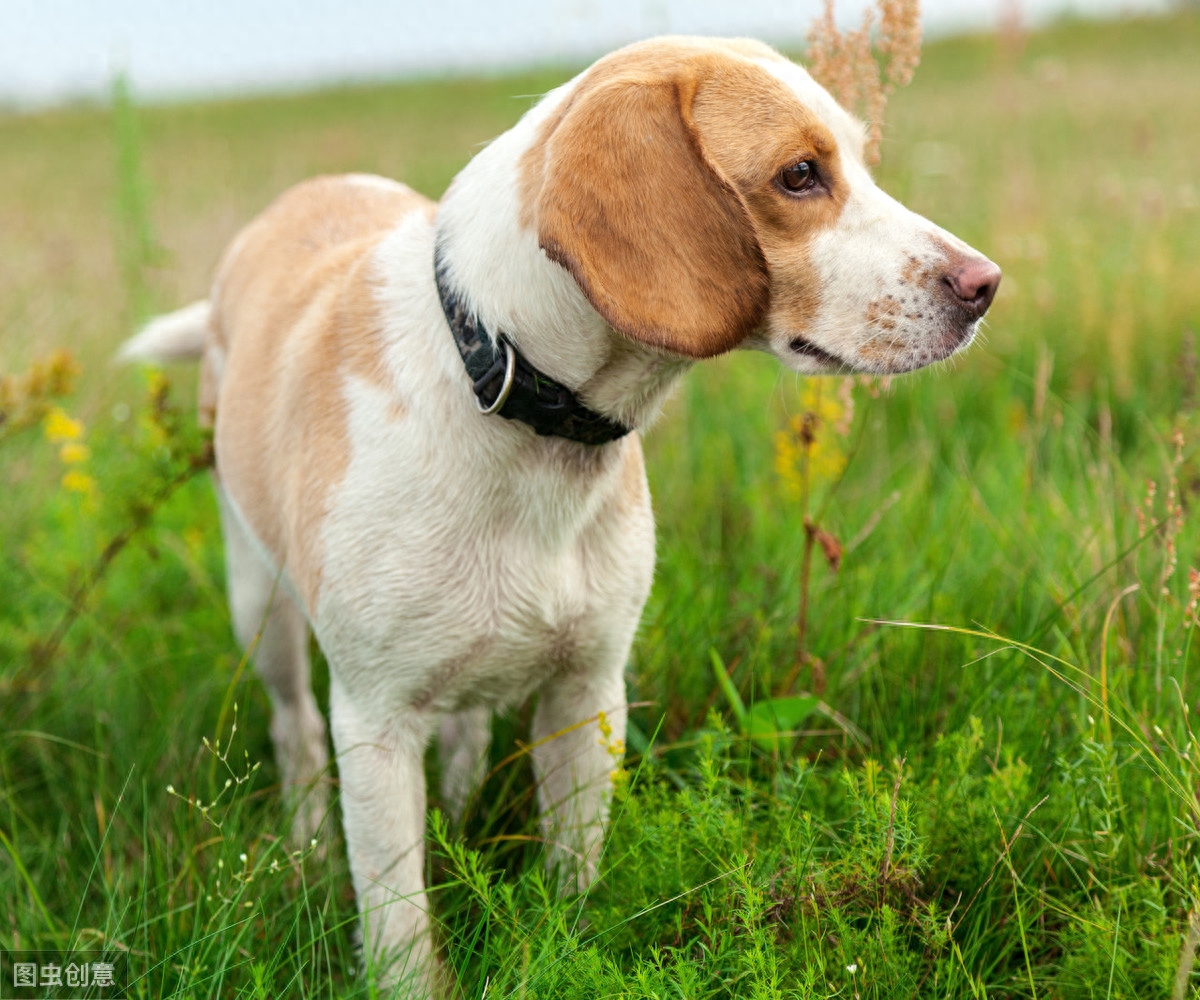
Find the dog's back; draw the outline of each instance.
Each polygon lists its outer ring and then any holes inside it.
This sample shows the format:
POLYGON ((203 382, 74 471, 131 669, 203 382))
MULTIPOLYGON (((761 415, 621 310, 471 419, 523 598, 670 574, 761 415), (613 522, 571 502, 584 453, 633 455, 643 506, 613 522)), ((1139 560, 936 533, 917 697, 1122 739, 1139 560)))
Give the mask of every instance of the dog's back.
POLYGON ((223 258, 212 290, 209 335, 201 371, 200 414, 215 425, 220 476, 252 533, 265 545, 277 565, 290 564, 297 583, 320 576, 313 547, 329 484, 336 480, 349 452, 344 435, 343 375, 353 373, 372 383, 382 380, 382 349, 372 250, 405 214, 432 210, 432 203, 401 184, 369 176, 319 177, 288 190, 243 231, 223 258))
POLYGON ((348 371, 375 383, 381 379, 382 351, 371 252, 404 216, 414 212, 433 213, 435 204, 401 184, 371 175, 317 177, 289 189, 240 232, 220 261, 210 298, 155 320, 121 350, 123 359, 160 361, 201 358, 199 405, 201 423, 215 427, 220 476, 252 534, 264 544, 274 565, 290 564, 298 583, 319 577, 312 549, 327 487, 346 460, 347 447, 339 432, 345 402, 339 378, 348 371))

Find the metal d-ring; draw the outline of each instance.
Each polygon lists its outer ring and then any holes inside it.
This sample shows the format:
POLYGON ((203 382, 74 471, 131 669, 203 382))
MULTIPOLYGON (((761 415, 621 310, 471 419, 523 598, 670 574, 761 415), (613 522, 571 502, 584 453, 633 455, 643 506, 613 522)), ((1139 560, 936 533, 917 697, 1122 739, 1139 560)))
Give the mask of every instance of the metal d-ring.
POLYGON ((480 398, 476 395, 476 403, 482 415, 489 415, 495 413, 501 409, 507 400, 513 385, 515 373, 515 350, 512 344, 502 336, 498 341, 504 348, 506 355, 504 378, 499 392, 493 403, 485 407, 480 398))

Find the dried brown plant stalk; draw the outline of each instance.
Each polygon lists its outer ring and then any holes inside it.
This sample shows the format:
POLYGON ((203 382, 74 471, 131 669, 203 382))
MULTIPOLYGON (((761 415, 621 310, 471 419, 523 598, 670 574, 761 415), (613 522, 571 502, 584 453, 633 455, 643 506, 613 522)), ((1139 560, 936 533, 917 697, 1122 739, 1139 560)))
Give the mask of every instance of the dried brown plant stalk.
POLYGON ((861 27, 844 33, 837 27, 834 15, 835 0, 825 0, 823 13, 814 23, 808 34, 808 61, 810 74, 828 90, 843 107, 863 118, 867 125, 866 160, 872 164, 879 163, 884 110, 889 96, 896 88, 909 84, 920 59, 921 33, 919 0, 876 0, 876 8, 866 8, 861 27), (879 29, 872 39, 877 17, 879 29))
POLYGON ((50 411, 53 400, 71 394, 80 369, 70 353, 63 349, 57 349, 45 357, 32 362, 28 370, 20 374, 6 374, 0 371, 0 441, 40 421, 50 411))

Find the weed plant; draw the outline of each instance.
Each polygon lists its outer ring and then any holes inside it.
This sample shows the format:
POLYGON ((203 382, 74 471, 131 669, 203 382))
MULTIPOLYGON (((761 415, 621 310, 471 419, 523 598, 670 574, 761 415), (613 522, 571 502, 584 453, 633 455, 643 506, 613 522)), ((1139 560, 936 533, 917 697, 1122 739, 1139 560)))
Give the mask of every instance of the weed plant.
MULTIPOLYGON (((442 959, 461 997, 629 998, 1194 997, 1200 918, 1200 751, 1189 716, 1200 707, 1195 632, 1200 594, 1197 343, 1200 303, 1200 111, 1200 16, 1168 17, 929 43, 914 84, 892 97, 878 176, 886 189, 999 260, 1006 274, 982 344, 942 369, 881 384, 798 381, 761 356, 733 355, 694 370, 646 440, 659 530, 658 576, 628 672, 633 708, 623 764, 614 746, 615 804, 600 879, 587 897, 561 897, 542 868, 522 710, 497 722, 490 776, 459 826, 430 813, 428 873, 442 959)), ((567 69, 514 78, 385 85, 245 100, 134 109, 123 89, 111 109, 79 107, 0 119, 0 752, 0 948, 109 947, 129 952, 134 997, 371 997, 379 993, 357 951, 354 902, 339 833, 293 854, 267 735, 267 699, 230 635, 206 441, 191 416, 193 373, 115 372, 106 359, 139 316, 201 296, 221 246, 280 189, 317 171, 376 170, 437 195, 479 142, 504 129, 567 69)))

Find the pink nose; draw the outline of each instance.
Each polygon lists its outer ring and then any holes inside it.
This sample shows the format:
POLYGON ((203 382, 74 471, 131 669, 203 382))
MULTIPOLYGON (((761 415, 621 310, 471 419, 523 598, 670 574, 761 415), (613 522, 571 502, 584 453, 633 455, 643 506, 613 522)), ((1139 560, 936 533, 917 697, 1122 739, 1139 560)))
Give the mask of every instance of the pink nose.
POLYGON ((952 262, 943 279, 959 305, 973 319, 978 319, 986 313, 994 298, 1001 278, 1001 269, 995 264, 984 257, 973 257, 952 262))

